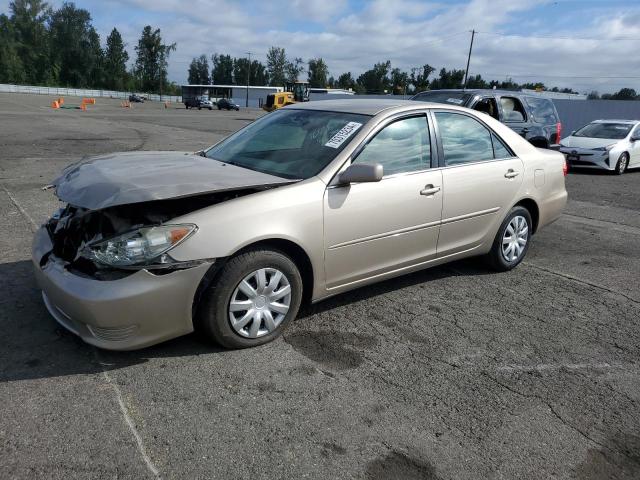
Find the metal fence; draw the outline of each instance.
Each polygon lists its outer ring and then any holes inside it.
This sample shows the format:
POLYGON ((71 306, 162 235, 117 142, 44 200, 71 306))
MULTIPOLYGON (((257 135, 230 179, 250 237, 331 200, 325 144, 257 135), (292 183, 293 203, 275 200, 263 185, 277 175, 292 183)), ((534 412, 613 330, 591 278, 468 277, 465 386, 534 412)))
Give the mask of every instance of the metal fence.
MULTIPOLYGON (((594 120, 601 119, 623 119, 640 120, 640 101, 604 100, 586 100, 552 99, 558 112, 563 128, 563 137, 569 135, 571 131, 576 130, 594 120)), ((402 96, 382 95, 363 95, 311 94, 311 100, 352 99, 363 99, 370 98, 389 99, 402 99, 402 96)))
POLYGON ((130 94, 134 93, 149 100, 156 101, 182 102, 182 97, 178 96, 150 94, 135 92, 129 92, 105 90, 68 88, 57 87, 28 86, 24 85, 0 84, 0 93, 16 93, 33 94, 55 96, 99 97, 108 98, 128 98, 130 94))

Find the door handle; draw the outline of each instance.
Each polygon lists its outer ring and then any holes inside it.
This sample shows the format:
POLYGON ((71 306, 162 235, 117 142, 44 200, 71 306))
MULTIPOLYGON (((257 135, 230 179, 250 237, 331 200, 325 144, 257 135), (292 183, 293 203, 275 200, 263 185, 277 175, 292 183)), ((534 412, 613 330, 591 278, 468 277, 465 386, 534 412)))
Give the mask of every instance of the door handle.
POLYGON ((420 195, 429 196, 431 196, 440 191, 440 186, 435 186, 432 184, 428 184, 427 186, 426 184, 424 189, 420 191, 420 195))
POLYGON ((510 179, 515 177, 519 175, 519 172, 514 171, 513 169, 509 169, 504 175, 505 178, 510 179))

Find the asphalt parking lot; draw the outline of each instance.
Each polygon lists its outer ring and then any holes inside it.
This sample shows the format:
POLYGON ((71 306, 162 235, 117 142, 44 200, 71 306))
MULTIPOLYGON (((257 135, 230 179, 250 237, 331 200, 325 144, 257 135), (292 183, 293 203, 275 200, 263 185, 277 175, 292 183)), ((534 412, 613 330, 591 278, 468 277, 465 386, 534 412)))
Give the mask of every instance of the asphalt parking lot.
POLYGON ((197 150, 257 118, 259 111, 200 111, 149 103, 124 110, 116 100, 99 99, 88 111, 50 109, 48 97, 1 94, 0 99, 0 401, 0 469, 2 478, 72 478, 299 479, 303 478, 422 479, 639 479, 640 471, 640 170, 621 176, 573 172, 566 178, 570 201, 562 218, 535 236, 526 261, 511 273, 492 273, 476 260, 456 263, 367 287, 306 308, 282 338, 266 346, 242 351, 222 351, 189 336, 136 352, 119 353, 95 350, 58 326, 45 310, 31 272, 30 245, 33 229, 59 207, 51 191, 41 191, 62 167, 85 156, 123 150, 197 150))

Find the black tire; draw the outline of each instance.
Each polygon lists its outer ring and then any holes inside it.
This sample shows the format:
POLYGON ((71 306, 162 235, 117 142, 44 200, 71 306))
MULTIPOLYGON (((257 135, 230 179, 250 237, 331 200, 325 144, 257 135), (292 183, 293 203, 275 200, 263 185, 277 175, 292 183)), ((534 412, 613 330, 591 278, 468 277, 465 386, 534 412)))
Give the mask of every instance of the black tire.
POLYGON ((198 107, 198 110, 201 110, 201 107, 198 107))
POLYGON ((490 267, 496 271, 507 271, 516 267, 526 256, 531 240, 533 224, 530 213, 527 209, 521 206, 515 206, 509 212, 502 223, 495 237, 491 250, 487 255, 487 260, 490 267), (523 250, 515 260, 507 260, 503 254, 502 249, 502 241, 505 233, 512 219, 517 216, 522 217, 527 221, 527 230, 526 243, 523 250))
POLYGON ((223 108, 219 106, 218 105, 218 110, 221 110, 223 108))
POLYGON ((302 298, 303 284, 300 273, 294 262, 285 254, 276 250, 257 249, 244 252, 230 259, 221 269, 212 283, 204 293, 198 309, 195 326, 203 334, 209 339, 226 348, 234 349, 247 348, 265 344, 278 338, 287 326, 297 315, 302 298), (265 335, 253 339, 244 337, 239 334, 232 328, 229 316, 228 306, 234 292, 240 282, 248 275, 262 268, 275 268, 283 273, 288 280, 291 288, 291 299, 289 309, 284 318, 275 330, 265 335))
POLYGON ((188 104, 187 106, 186 104, 185 107, 188 111, 189 108, 188 104))
POLYGON ((212 107, 208 107, 208 108, 211 112, 212 108, 212 107))
POLYGON ((629 161, 629 156, 626 152, 621 154, 616 164, 615 168, 614 173, 618 175, 621 175, 625 173, 627 169, 629 161))

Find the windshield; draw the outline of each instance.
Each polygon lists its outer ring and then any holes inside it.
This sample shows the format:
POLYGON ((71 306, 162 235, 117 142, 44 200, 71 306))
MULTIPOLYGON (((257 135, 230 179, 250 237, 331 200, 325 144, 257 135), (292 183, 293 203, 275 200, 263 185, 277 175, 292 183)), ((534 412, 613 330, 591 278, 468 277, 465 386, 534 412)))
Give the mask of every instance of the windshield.
POLYGON ((592 123, 585 126, 580 129, 573 134, 574 137, 584 137, 606 139, 624 139, 628 134, 633 126, 632 124, 620 123, 603 123, 600 122, 596 123, 592 123))
POLYGON ((346 145, 359 128, 369 120, 370 116, 357 114, 308 110, 283 109, 266 115, 205 152, 207 157, 227 163, 281 177, 292 179, 305 179, 317 174, 332 161, 346 145))
POLYGON ((412 97, 411 100, 440 103, 450 104, 464 106, 472 95, 466 92, 446 91, 430 91, 419 93, 412 97))

